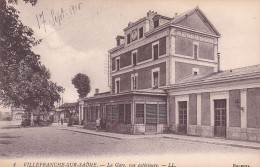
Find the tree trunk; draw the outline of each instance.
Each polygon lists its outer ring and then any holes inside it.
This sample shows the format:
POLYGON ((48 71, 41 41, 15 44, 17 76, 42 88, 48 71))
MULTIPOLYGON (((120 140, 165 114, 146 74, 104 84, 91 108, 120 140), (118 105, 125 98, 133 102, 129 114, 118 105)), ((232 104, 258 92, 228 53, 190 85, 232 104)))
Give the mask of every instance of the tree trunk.
POLYGON ((31 122, 30 123, 33 128, 34 125, 34 121, 33 112, 30 112, 31 122))

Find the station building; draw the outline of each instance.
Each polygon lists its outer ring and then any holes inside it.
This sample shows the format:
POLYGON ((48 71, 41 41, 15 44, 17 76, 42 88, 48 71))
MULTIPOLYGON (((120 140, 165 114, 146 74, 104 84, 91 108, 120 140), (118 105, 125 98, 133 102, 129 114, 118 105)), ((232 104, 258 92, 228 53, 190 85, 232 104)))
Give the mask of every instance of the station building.
POLYGON ((106 122, 106 131, 121 133, 136 134, 159 133, 174 133, 212 137, 222 137, 231 139, 257 141, 260 142, 260 65, 258 65, 231 70, 221 71, 219 67, 218 41, 221 35, 198 7, 194 9, 178 15, 172 18, 164 16, 150 10, 146 16, 135 22, 129 22, 128 26, 123 30, 124 35, 115 37, 117 46, 109 50, 109 80, 110 92, 99 93, 98 89, 93 97, 79 99, 79 117, 80 121, 87 120, 87 128, 91 129, 95 128, 95 120, 99 117, 106 122))

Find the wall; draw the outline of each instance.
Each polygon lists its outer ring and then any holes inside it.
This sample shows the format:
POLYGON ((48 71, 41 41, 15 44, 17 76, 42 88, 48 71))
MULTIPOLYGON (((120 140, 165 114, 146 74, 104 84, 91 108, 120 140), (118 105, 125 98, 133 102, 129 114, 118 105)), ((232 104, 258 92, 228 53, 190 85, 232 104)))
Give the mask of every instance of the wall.
POLYGON ((202 93, 201 96, 201 125, 206 126, 210 126, 210 93, 202 93))
MULTIPOLYGON (((166 84, 166 63, 165 62, 158 64, 154 65, 144 68, 136 70, 135 69, 135 73, 138 73, 137 82, 137 88, 138 90, 143 89, 151 88, 152 84, 152 72, 151 74, 152 69, 159 67, 160 69, 160 86, 165 86, 166 84)), ((131 89, 131 74, 133 74, 133 72, 130 72, 126 73, 115 76, 112 77, 112 91, 114 94, 115 90, 115 78, 120 78, 120 92, 124 92, 132 90, 131 89)))
POLYGON ((176 81, 180 79, 185 77, 193 75, 192 74, 192 68, 197 68, 199 69, 199 73, 200 75, 204 75, 214 72, 214 67, 210 67, 199 65, 187 63, 179 62, 176 61, 175 64, 175 79, 176 81))
POLYGON ((240 94, 240 90, 233 90, 229 91, 229 106, 226 107, 229 107, 229 126, 232 127, 240 127, 241 123, 241 112, 239 108, 237 106, 235 102, 238 98, 240 102, 241 101, 240 94))
POLYGON ((247 122, 248 128, 260 128, 260 88, 252 88, 247 90, 247 122))
POLYGON ((210 43, 195 40, 182 37, 178 36, 176 36, 175 43, 175 49, 176 54, 182 55, 184 56, 193 57, 193 42, 197 42, 199 44, 198 49, 198 57, 203 59, 214 60, 214 45, 210 43))
POLYGON ((190 94, 189 97, 189 105, 188 103, 189 107, 189 125, 197 125, 197 94, 190 94))

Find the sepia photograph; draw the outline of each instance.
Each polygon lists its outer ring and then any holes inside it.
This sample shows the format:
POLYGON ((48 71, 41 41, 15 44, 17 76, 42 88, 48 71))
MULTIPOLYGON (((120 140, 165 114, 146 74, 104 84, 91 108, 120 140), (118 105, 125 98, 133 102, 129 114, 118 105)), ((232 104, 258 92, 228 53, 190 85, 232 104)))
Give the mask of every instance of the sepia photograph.
POLYGON ((0 0, 0 167, 204 167, 260 167, 260 0, 236 0, 232 1, 214 0, 174 1, 144 0, 137 1, 99 0, 0 0))

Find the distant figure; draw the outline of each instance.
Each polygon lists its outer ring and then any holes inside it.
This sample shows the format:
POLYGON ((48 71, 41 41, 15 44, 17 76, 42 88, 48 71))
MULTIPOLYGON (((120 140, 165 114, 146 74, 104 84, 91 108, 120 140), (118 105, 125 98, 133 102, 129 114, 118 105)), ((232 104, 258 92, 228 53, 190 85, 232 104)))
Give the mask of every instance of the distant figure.
POLYGON ((61 125, 63 125, 63 118, 61 118, 61 125))
POLYGON ((100 118, 98 117, 96 121, 96 131, 100 131, 100 118))

